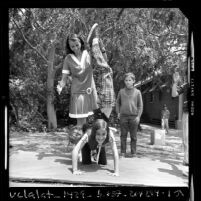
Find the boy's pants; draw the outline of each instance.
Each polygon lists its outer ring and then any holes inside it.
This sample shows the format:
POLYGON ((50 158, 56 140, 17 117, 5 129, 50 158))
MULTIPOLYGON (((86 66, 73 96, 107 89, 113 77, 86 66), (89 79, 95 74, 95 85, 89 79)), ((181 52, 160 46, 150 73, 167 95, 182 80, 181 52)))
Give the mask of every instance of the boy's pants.
POLYGON ((136 152, 137 135, 138 124, 140 123, 136 122, 135 121, 135 117, 131 116, 121 116, 120 119, 121 135, 120 137, 121 141, 121 153, 126 153, 126 149, 127 137, 128 132, 130 133, 131 143, 130 141, 131 150, 131 154, 135 154, 136 152))
POLYGON ((166 129, 167 133, 169 129, 169 124, 168 119, 162 119, 161 121, 162 129, 166 129))

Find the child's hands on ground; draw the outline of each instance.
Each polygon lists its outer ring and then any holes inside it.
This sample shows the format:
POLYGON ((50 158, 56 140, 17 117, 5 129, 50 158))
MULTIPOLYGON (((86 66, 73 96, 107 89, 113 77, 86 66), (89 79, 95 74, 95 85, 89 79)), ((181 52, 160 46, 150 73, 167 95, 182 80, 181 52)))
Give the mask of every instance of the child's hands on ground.
POLYGON ((113 176, 119 176, 119 173, 113 172, 115 173, 107 172, 108 175, 113 176))
POLYGON ((84 172, 79 170, 74 170, 73 173, 75 175, 79 175, 84 174, 84 172))

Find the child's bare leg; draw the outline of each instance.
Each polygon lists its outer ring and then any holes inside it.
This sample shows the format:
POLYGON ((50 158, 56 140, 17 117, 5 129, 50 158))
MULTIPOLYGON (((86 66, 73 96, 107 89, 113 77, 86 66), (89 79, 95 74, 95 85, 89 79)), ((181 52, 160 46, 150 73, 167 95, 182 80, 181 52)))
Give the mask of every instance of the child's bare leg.
POLYGON ((100 67, 106 67, 108 66, 107 61, 107 57, 104 46, 101 39, 100 40, 99 34, 99 30, 98 25, 96 22, 92 27, 90 31, 89 35, 87 39, 87 42, 91 48, 92 53, 94 58, 95 58, 95 63, 100 67))
MULTIPOLYGON (((99 40, 98 38, 94 38, 92 42, 92 50, 94 58, 95 58, 95 62, 96 62, 98 66, 103 67, 108 67, 107 61, 105 60, 106 56, 104 57, 102 52, 101 51, 99 44, 99 40)), ((104 54, 105 56, 105 51, 104 54)))

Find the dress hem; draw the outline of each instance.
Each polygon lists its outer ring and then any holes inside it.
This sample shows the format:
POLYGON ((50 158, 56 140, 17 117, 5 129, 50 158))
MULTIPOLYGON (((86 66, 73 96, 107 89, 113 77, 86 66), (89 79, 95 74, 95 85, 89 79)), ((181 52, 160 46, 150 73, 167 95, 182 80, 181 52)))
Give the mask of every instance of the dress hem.
POLYGON ((84 114, 73 114, 69 113, 69 117, 74 118, 83 118, 87 117, 94 114, 93 113, 92 111, 84 114))

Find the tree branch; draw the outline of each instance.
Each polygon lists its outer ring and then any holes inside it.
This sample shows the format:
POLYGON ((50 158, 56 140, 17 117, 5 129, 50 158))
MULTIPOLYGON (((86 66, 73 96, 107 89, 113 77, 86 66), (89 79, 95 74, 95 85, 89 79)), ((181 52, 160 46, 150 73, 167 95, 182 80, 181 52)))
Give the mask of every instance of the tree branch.
POLYGON ((173 51, 173 53, 180 52, 180 51, 183 52, 188 50, 186 49, 179 49, 181 50, 177 50, 173 51))
POLYGON ((150 34, 155 36, 159 38, 161 36, 154 33, 151 32, 149 28, 150 24, 148 21, 148 23, 147 30, 150 34))
POLYGON ((85 18, 82 16, 81 16, 79 11, 75 13, 77 13, 77 19, 81 21, 84 26, 86 32, 88 32, 88 27, 87 29, 85 18))
POLYGON ((38 111, 36 111, 35 117, 37 113, 41 118, 43 121, 47 122, 48 120, 38 111))
POLYGON ((34 17, 34 21, 32 25, 35 27, 33 28, 35 28, 41 32, 44 33, 46 30, 37 22, 35 18, 34 17))
POLYGON ((122 8, 119 13, 117 17, 117 20, 119 20, 125 8, 122 8))
POLYGON ((113 28, 113 27, 110 26, 110 27, 105 30, 101 33, 101 38, 104 34, 104 33, 113 28))
POLYGON ((153 35, 159 38, 161 36, 154 33, 152 33, 149 29, 148 27, 147 31, 148 29, 149 34, 153 35))
POLYGON ((26 43, 35 51, 39 54, 38 55, 42 57, 44 61, 48 63, 48 61, 36 48, 31 45, 29 41, 28 41, 24 35, 24 34, 20 28, 17 24, 13 18, 12 20, 18 29, 26 43))
POLYGON ((54 66, 54 69, 57 70, 62 67, 62 63, 58 64, 60 65, 54 66))
POLYGON ((39 95, 43 100, 44 102, 48 99, 42 95, 43 94, 38 93, 38 97, 39 95))

